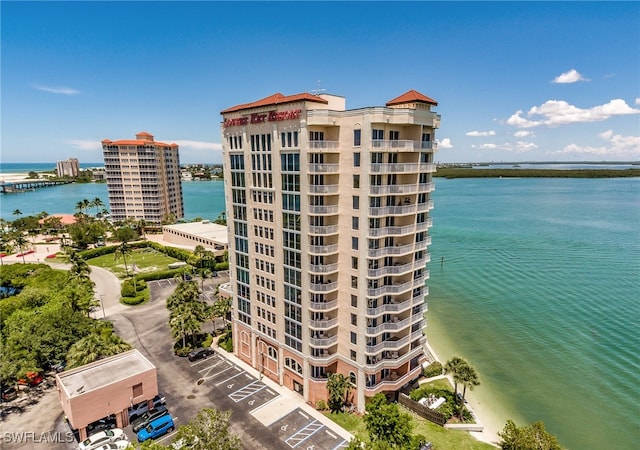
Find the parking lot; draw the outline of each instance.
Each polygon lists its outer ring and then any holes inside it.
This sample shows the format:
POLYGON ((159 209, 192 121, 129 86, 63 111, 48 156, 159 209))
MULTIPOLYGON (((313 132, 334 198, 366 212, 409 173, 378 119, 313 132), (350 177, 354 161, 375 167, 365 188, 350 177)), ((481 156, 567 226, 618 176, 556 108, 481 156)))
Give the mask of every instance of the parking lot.
MULTIPOLYGON (((194 362, 175 356, 173 352, 173 340, 168 325, 168 312, 165 299, 175 290, 176 280, 170 279, 149 282, 152 297, 148 303, 136 307, 115 309, 107 317, 121 337, 146 356, 158 369, 158 383, 161 394, 166 397, 166 405, 175 422, 176 428, 191 421, 201 409, 208 407, 231 412, 230 432, 240 438, 244 448, 254 450, 271 450, 275 449, 336 450, 347 446, 347 440, 328 428, 340 429, 324 417, 314 419, 313 414, 318 414, 295 393, 277 385, 268 379, 261 380, 257 372, 239 361, 233 355, 221 352, 202 360, 194 362)), ((62 416, 60 407, 54 389, 47 396, 49 406, 41 410, 36 404, 34 412, 42 418, 43 426, 33 430, 38 436, 40 432, 55 432, 60 437, 67 437, 69 429, 62 416)), ((22 448, 75 449, 78 443, 54 441, 22 444, 3 442, 2 448, 22 448)), ((217 285, 228 281, 228 277, 220 276, 205 280, 202 299, 211 302, 217 285)), ((26 425, 12 426, 11 431, 32 430, 25 416, 22 422, 26 425)), ((172 442, 175 432, 157 440, 165 446, 172 442)), ((124 430, 131 442, 136 442, 136 436, 128 426, 124 430)), ((212 325, 210 321, 202 328, 211 332, 212 325)))

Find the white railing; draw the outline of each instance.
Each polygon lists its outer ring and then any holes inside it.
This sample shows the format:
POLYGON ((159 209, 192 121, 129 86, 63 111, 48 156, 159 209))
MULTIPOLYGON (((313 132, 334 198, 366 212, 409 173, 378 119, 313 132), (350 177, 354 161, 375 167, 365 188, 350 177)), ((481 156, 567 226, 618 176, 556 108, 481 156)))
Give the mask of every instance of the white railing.
POLYGON ((310 246, 309 249, 309 253, 324 255, 330 254, 338 252, 338 247, 337 243, 332 245, 318 246, 310 246))
POLYGON ((374 354, 379 352, 383 350, 395 350, 399 349, 405 345, 409 343, 410 336, 408 335, 396 340, 387 340, 380 343, 376 345, 372 346, 367 345, 365 351, 367 353, 374 354))
POLYGON ((330 283, 323 283, 325 284, 317 283, 311 283, 309 288, 311 291, 320 292, 329 292, 337 289, 338 287, 338 283, 336 282, 332 282, 330 283))
POLYGON ((339 164, 327 164, 311 163, 313 164, 309 164, 309 172, 312 173, 338 173, 339 169, 339 164))
POLYGON ((310 327, 324 329, 331 328, 337 325, 339 319, 335 318, 334 319, 322 320, 310 320, 310 327))
POLYGON ((310 302, 308 307, 312 310, 321 311, 327 311, 335 308, 339 305, 337 300, 332 300, 334 301, 324 302, 310 302))
POLYGON ((331 225, 327 226, 309 226, 309 234, 327 235, 336 234, 338 231, 338 226, 336 225, 331 225))
POLYGON ((413 193, 418 192, 419 187, 414 184, 402 184, 400 185, 370 186, 370 195, 395 194, 409 194, 413 193))
POLYGON ((407 225, 405 226, 400 226, 377 228, 369 228, 368 235, 372 237, 391 236, 397 236, 409 234, 412 234, 416 231, 421 231, 417 230, 415 225, 407 225))
POLYGON ((309 272, 316 273, 332 273, 337 271, 338 270, 338 266, 337 262, 332 264, 320 265, 310 265, 309 270, 309 272))
POLYGON ((409 205, 397 206, 375 207, 369 207, 369 216, 380 216, 399 215, 416 213, 416 204, 411 204, 409 205))
POLYGON ((311 205, 307 208, 309 208, 309 214, 337 214, 339 209, 338 205, 311 205))
POLYGON ((338 339, 338 335, 334 335, 332 336, 316 338, 310 338, 309 342, 311 346, 321 347, 325 347, 330 346, 336 343, 338 339))
POLYGON ((374 258, 382 256, 401 255, 405 254, 412 253, 414 249, 414 243, 404 245, 400 245, 393 247, 385 247, 378 249, 368 249, 368 257, 374 258))
POLYGON ((339 185, 309 185, 309 193, 314 194, 335 194, 339 192, 339 185))
POLYGON ((339 141, 331 141, 324 140, 320 141, 308 141, 308 148, 311 150, 334 150, 339 149, 339 141))
POLYGON ((371 297, 375 297, 386 294, 395 294, 404 292, 411 289, 413 286, 413 280, 403 283, 387 285, 377 288, 367 288, 367 295, 371 297))
POLYGON ((366 314, 372 316, 377 316, 384 313, 401 312, 408 309, 412 307, 412 300, 406 300, 399 303, 394 303, 386 304, 376 308, 367 308, 366 314))
POLYGON ((389 331, 396 331, 401 330, 408 326, 410 322, 410 318, 405 318, 407 319, 393 321, 393 319, 389 322, 385 322, 375 327, 367 327, 366 333, 373 335, 378 334, 382 332, 389 331))

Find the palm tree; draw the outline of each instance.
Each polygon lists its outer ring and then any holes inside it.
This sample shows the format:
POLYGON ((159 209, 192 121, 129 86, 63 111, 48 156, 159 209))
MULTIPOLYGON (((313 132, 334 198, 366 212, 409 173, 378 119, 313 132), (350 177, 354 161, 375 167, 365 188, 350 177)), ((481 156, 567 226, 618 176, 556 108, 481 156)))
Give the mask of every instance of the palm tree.
POLYGON ((351 390, 352 386, 349 379, 342 374, 330 373, 326 384, 326 388, 329 395, 328 404, 331 411, 337 413, 341 410, 346 401, 346 397, 351 390))
POLYGON ((115 355, 131 349, 130 345, 122 340, 118 335, 112 332, 105 332, 95 331, 79 340, 70 347, 67 356, 68 368, 76 367, 90 363, 106 357, 115 355))
POLYGON ((467 364, 465 360, 459 357, 455 356, 445 364, 444 369, 446 374, 451 374, 454 382, 455 402, 458 402, 458 397, 457 386, 460 381, 459 376, 460 369, 467 364))
POLYGON ((462 419, 463 414, 464 404, 466 393, 468 387, 470 391, 476 386, 480 385, 479 379, 475 369, 467 364, 465 364, 461 369, 459 373, 460 381, 463 386, 462 402, 461 406, 459 410, 459 418, 462 419))
POLYGON ((12 215, 16 216, 17 218, 23 214, 19 209, 17 209, 12 212, 12 215))
POLYGON ((96 217, 98 216, 100 207, 104 206, 104 204, 100 198, 99 197, 95 197, 92 201, 89 202, 90 206, 96 208, 96 217))
POLYGON ((20 251, 21 255, 22 255, 23 263, 27 263, 26 262, 24 255, 24 250, 23 250, 27 245, 29 242, 22 233, 23 232, 16 232, 16 233, 13 238, 14 243, 15 247, 16 245, 20 251))
POLYGON ((231 310, 231 299, 219 296, 217 300, 212 307, 213 317, 219 317, 223 319, 223 323, 225 328, 227 328, 227 319, 231 310))
POLYGON ((123 241, 116 249, 114 253, 114 259, 117 260, 122 256, 125 268, 126 276, 129 277, 128 267, 127 265, 126 256, 131 254, 131 252, 130 248, 127 243, 123 241))
POLYGON ((71 266, 69 273, 73 276, 82 279, 88 279, 91 272, 91 268, 84 259, 79 253, 74 251, 70 256, 69 259, 71 266))

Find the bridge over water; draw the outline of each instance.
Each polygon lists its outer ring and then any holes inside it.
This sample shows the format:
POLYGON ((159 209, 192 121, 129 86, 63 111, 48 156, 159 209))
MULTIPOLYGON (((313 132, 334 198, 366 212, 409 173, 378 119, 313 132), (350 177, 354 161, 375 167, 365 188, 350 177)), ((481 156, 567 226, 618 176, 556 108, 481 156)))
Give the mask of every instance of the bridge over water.
POLYGON ((72 183, 75 182, 72 180, 24 180, 20 181, 4 181, 0 182, 0 193, 6 194, 7 193, 16 193, 34 189, 39 188, 72 183))

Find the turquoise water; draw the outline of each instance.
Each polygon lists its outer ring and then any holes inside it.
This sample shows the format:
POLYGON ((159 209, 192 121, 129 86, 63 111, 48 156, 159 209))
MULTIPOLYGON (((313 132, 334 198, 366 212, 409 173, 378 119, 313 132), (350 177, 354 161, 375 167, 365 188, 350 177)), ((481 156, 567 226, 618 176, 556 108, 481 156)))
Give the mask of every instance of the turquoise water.
MULTIPOLYGON (((17 217, 12 214, 17 208, 24 216, 37 214, 44 211, 50 214, 60 213, 71 214, 76 213, 75 206, 79 201, 100 198, 104 204, 108 205, 107 185, 103 183, 76 183, 72 184, 47 187, 25 192, 6 194, 0 194, 0 218, 11 221, 17 217)), ((186 220, 201 218, 215 220, 221 212, 225 211, 224 188, 224 181, 218 180, 216 181, 202 181, 182 182, 184 207, 186 220)))
MULTIPOLYGON (((443 361, 456 354, 468 360, 478 370, 482 384, 472 393, 504 422, 509 417, 522 424, 540 420, 570 449, 632 449, 640 439, 640 368, 638 323, 640 318, 640 179, 436 179, 433 239, 427 336, 443 361)), ((105 184, 73 184, 16 194, 0 195, 2 219, 13 220, 12 211, 19 208, 25 215, 41 212, 73 213, 77 201, 98 197, 107 203, 105 184)), ((183 183, 186 217, 215 219, 224 208, 223 181, 183 183)))
POLYGON ((447 180, 438 178, 436 183, 428 320, 428 337, 443 361, 458 353, 478 369, 482 384, 476 392, 483 403, 494 403, 502 419, 512 418, 522 424, 542 420, 564 445, 573 449, 632 449, 640 442, 639 350, 640 287, 640 179, 469 179, 447 180))

